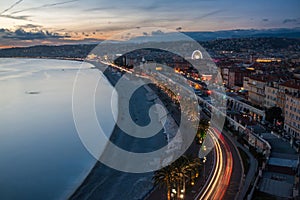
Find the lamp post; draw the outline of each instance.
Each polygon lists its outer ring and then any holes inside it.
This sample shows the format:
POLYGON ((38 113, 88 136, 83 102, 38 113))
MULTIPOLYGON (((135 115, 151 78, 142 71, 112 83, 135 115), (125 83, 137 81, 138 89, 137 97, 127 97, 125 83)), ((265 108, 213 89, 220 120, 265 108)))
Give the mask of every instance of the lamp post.
POLYGON ((182 194, 184 193, 180 194, 180 198, 183 199, 184 199, 184 194, 182 194))
POLYGON ((204 171, 204 179, 205 177, 205 167, 206 159, 206 155, 203 159, 204 171))

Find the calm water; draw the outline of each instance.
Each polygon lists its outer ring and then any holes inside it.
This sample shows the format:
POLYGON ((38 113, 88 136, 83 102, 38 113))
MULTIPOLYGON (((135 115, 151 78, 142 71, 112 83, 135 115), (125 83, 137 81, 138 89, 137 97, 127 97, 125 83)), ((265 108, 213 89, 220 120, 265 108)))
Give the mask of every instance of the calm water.
MULTIPOLYGON (((77 70, 81 66, 81 62, 69 61, 40 59, 8 59, 0 58, 0 177, 0 199, 65 199, 79 185, 93 166, 96 161, 87 151, 82 144, 76 131, 72 114, 72 93, 73 83, 77 70)), ((95 76, 102 76, 99 71, 86 64, 83 71, 87 80, 95 76)), ((114 123, 110 115, 105 123, 107 131, 113 129, 114 123)), ((111 86, 105 82, 100 82, 108 90, 112 90, 111 86)), ((101 106, 96 103, 96 109, 101 111, 101 106)), ((106 94, 97 94, 98 98, 106 94)))

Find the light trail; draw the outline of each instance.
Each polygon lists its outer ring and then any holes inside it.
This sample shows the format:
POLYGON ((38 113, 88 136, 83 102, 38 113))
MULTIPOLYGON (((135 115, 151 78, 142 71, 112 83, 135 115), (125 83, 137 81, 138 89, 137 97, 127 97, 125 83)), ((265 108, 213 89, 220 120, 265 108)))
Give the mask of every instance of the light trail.
POLYGON ((229 145, 227 143, 217 130, 213 129, 209 129, 208 133, 212 138, 214 142, 216 155, 215 166, 214 171, 212 175, 208 181, 209 181, 205 188, 196 196, 195 200, 210 199, 208 200, 214 199, 219 200, 223 198, 225 194, 225 192, 229 184, 232 172, 233 162, 232 156, 229 145))
POLYGON ((124 71, 128 73, 132 74, 132 71, 126 69, 118 66, 119 65, 115 65, 114 63, 103 61, 99 61, 103 64, 106 65, 110 66, 109 65, 119 69, 119 70, 124 71))
MULTIPOLYGON (((215 160, 215 168, 212 175, 208 181, 209 181, 196 197, 195 200, 199 200, 206 199, 212 200, 214 199, 218 200, 222 199, 229 184, 232 172, 233 162, 231 151, 229 146, 224 139, 222 135, 216 128, 208 129, 208 133, 211 137, 214 143, 216 155, 215 160)), ((101 61, 103 64, 110 65, 121 70, 132 74, 132 71, 125 69, 114 64, 109 62, 101 61)), ((178 83, 180 87, 185 89, 186 92, 187 88, 178 83)), ((164 78, 168 78, 163 75, 159 73, 160 76, 164 76, 164 78)), ((151 78, 146 76, 143 78, 151 78)), ((222 112, 221 110, 221 114, 225 114, 222 112)), ((214 107, 214 109, 219 110, 214 107)))
POLYGON ((217 188, 214 196, 212 199, 222 199, 229 185, 230 180, 232 172, 233 164, 233 159, 232 154, 230 148, 228 144, 224 139, 222 135, 221 134, 220 140, 225 151, 224 151, 226 155, 226 162, 224 163, 223 176, 222 176, 217 188))
POLYGON ((214 133, 213 134, 211 130, 208 131, 209 134, 212 138, 215 146, 216 156, 216 164, 215 169, 212 176, 211 177, 210 181, 206 187, 205 187, 204 191, 199 193, 195 199, 209 199, 209 198, 214 190, 219 179, 221 174, 223 164, 223 160, 222 151, 219 142, 214 133))

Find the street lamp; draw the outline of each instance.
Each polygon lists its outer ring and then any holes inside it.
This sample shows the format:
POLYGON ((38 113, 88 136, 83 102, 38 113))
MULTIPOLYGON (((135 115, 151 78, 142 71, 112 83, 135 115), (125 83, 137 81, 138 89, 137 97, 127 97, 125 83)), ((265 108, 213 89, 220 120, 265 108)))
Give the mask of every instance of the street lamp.
POLYGON ((174 198, 175 197, 177 192, 176 189, 173 188, 171 191, 171 197, 174 198))
POLYGON ((205 168, 206 156, 203 158, 204 171, 204 179, 205 177, 205 168))

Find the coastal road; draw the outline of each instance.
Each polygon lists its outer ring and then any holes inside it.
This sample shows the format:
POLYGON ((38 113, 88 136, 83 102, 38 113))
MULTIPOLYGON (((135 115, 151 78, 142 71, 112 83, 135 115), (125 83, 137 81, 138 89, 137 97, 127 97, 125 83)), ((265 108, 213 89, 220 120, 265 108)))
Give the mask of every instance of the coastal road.
POLYGON ((243 177, 243 168, 241 159, 238 152, 236 148, 230 139, 222 133, 222 135, 216 128, 211 128, 208 133, 208 137, 211 137, 214 142, 215 150, 215 162, 213 170, 211 174, 206 183, 202 189, 194 199, 195 200, 202 199, 215 199, 217 200, 222 199, 226 200, 239 199, 242 197, 239 195, 243 177))
POLYGON ((202 189, 200 193, 196 196, 195 200, 202 199, 223 199, 224 196, 229 184, 232 173, 232 169, 233 163, 231 151, 227 143, 217 130, 212 128, 208 130, 209 137, 211 137, 214 143, 215 147, 216 156, 215 157, 215 167, 205 186, 202 189))

